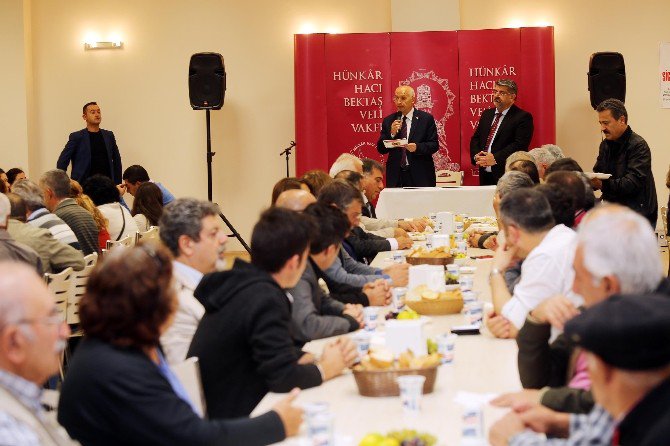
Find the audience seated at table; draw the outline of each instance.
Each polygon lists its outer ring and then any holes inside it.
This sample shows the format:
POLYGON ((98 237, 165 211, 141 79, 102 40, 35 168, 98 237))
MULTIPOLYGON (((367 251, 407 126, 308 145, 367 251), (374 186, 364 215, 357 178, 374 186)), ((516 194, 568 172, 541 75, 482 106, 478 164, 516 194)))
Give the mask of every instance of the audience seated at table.
MULTIPOLYGON (((323 279, 329 291, 331 297, 345 304, 359 304, 363 306, 373 305, 374 306, 382 306, 388 304, 391 298, 391 292, 388 283, 383 279, 377 279, 360 286, 356 286, 334 280, 324 273, 320 275, 319 279, 323 279)), ((276 206, 301 212, 308 206, 317 201, 310 193, 303 190, 288 190, 281 193, 277 200, 276 206)), ((338 248, 338 257, 341 252, 341 248, 338 248)), ((347 229, 349 228, 349 224, 347 220, 347 229)))
POLYGON ((82 250, 74 233, 66 223, 54 214, 50 213, 46 208, 44 204, 44 197, 42 189, 35 183, 29 180, 23 180, 18 182, 14 185, 13 192, 22 198, 25 204, 26 210, 26 222, 36 227, 49 230, 56 240, 69 245, 78 250, 82 250))
POLYGON ((313 356, 298 349, 293 342, 291 312, 292 298, 284 291, 297 285, 305 268, 314 225, 312 218, 293 211, 272 207, 263 213, 254 227, 251 238, 251 264, 237 258, 231 270, 209 274, 202 279, 195 292, 195 297, 205 306, 205 313, 195 333, 188 354, 200 359, 203 386, 209 414, 215 418, 249 415, 267 392, 289 392, 293 387, 307 388, 316 386, 338 375, 357 358, 356 350, 351 340, 341 338, 327 345, 318 361, 313 356))
POLYGON ((301 346, 312 340, 338 335, 357 330, 362 327, 362 304, 344 304, 323 291, 317 281, 326 275, 322 272, 331 265, 337 256, 341 243, 349 229, 349 222, 346 216, 340 210, 322 203, 315 203, 304 209, 304 214, 314 219, 315 226, 310 243, 310 249, 305 269, 297 284, 287 291, 294 299, 292 307, 292 318, 295 330, 293 334, 297 344, 301 346))
POLYGON ((521 159, 509 164, 509 169, 506 171, 520 171, 526 173, 530 177, 534 184, 540 184, 540 179, 539 174, 536 165, 533 161, 521 159))
POLYGON ((149 242, 130 248, 111 251, 92 273, 80 305, 81 326, 85 335, 73 357, 61 393, 58 411, 58 420, 73 438, 85 445, 141 445, 150 444, 171 445, 178 444, 201 445, 221 444, 262 445, 274 443, 296 433, 300 422, 300 409, 289 406, 294 394, 268 412, 253 419, 203 420, 198 408, 168 365, 160 349, 159 337, 170 324, 177 305, 172 279, 172 260, 167 249, 149 242))
POLYGON ((308 191, 310 190, 306 183, 302 182, 300 179, 293 177, 281 178, 274 186, 271 195, 271 206, 275 206, 277 199, 281 193, 287 190, 303 190, 308 191))
POLYGON ((546 171, 550 165, 565 157, 560 147, 550 144, 546 144, 540 147, 532 149, 528 152, 533 158, 536 164, 540 178, 544 180, 549 172, 546 171))
POLYGON ((573 202, 572 206, 575 211, 573 228, 578 227, 585 215, 595 204, 595 197, 594 192, 586 177, 579 172, 567 171, 560 171, 558 170, 550 173, 546 177, 546 184, 556 185, 567 192, 572 198, 573 202))
POLYGON ((135 198, 138 188, 145 183, 153 183, 160 189, 163 206, 167 205, 175 199, 174 195, 167 190, 160 182, 153 182, 150 178, 148 173, 145 168, 139 165, 132 165, 125 169, 122 175, 123 184, 117 186, 121 197, 121 201, 124 206, 123 197, 126 191, 135 198))
POLYGON ((321 189, 326 185, 330 183, 333 179, 327 172, 317 169, 305 172, 301 178, 301 181, 306 184, 310 191, 315 197, 319 195, 321 189))
POLYGON ((149 182, 145 182, 140 185, 136 191, 131 213, 140 232, 145 232, 153 226, 159 226, 159 221, 163 211, 163 206, 162 193, 160 189, 156 184, 149 182))
POLYGON ((20 168, 11 168, 6 172, 7 180, 9 184, 9 191, 13 191, 14 184, 15 184, 19 181, 23 180, 27 178, 25 172, 20 168))
POLYGON ((18 195, 14 193, 9 193, 5 195, 10 199, 11 212, 7 227, 7 231, 13 239, 30 247, 38 253, 41 259, 43 270, 46 273, 57 273, 69 267, 75 270, 80 270, 84 268, 84 260, 82 252, 74 248, 55 239, 49 230, 36 227, 25 222, 27 212, 23 199, 18 195))
POLYGON ((1 168, 0 169, 0 193, 5 193, 10 191, 10 185, 7 176, 6 172, 1 168))
POLYGON ((76 204, 88 212, 93 218, 98 231, 98 235, 99 251, 106 249, 106 244, 110 239, 108 228, 108 220, 97 207, 89 196, 84 193, 80 184, 76 180, 70 179, 70 197, 75 200, 76 204))
POLYGON ((557 294, 564 294, 577 305, 581 305, 581 299, 571 292, 574 273, 572 269, 576 235, 573 230, 561 224, 556 225, 548 202, 541 192, 531 189, 523 188, 504 195, 500 203, 500 220, 505 236, 505 242, 495 252, 492 266, 490 283, 494 312, 487 320, 487 327, 495 336, 504 338, 514 337, 523 324, 528 313, 545 300, 557 294), (520 279, 511 293, 508 288, 504 276, 504 271, 516 259, 523 259, 520 279))
POLYGON ((13 239, 7 230, 11 209, 10 202, 5 194, 0 193, 0 261, 13 261, 26 263, 36 271, 40 276, 43 272, 43 267, 41 259, 38 253, 33 249, 28 246, 13 239))

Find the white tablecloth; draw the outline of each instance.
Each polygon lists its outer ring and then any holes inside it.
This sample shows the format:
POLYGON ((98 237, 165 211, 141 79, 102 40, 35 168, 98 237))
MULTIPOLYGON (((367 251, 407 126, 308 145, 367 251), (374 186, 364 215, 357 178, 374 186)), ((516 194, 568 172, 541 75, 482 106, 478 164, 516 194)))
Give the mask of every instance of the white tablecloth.
POLYGON ((386 188, 382 190, 376 208, 377 218, 394 219, 412 217, 428 216, 432 212, 449 211, 457 213, 465 213, 471 216, 481 216, 494 215, 492 201, 495 191, 495 186, 459 186, 461 187, 438 188, 416 188, 412 189, 392 188, 386 188))
MULTIPOLYGON (((351 441, 343 444, 355 446, 365 434, 373 432, 385 433, 392 430, 408 428, 428 432, 438 437, 438 445, 449 446, 461 444, 462 417, 462 407, 452 400, 458 391, 485 393, 500 393, 521 390, 516 362, 517 350, 516 343, 512 340, 496 339, 487 334, 472 336, 459 336, 456 343, 454 363, 442 365, 439 369, 434 392, 423 396, 421 415, 413 418, 403 414, 399 397, 370 398, 360 396, 352 373, 347 373, 316 388, 303 390, 297 401, 298 405, 309 402, 327 401, 335 418, 335 431, 337 435, 349 437, 351 441)), ((466 324, 464 315, 432 316, 426 327, 427 335, 433 336, 447 332, 452 325, 466 324)), ((475 278, 475 290, 481 291, 480 298, 484 301, 490 301, 490 293, 486 278, 490 269, 491 260, 483 259, 471 260, 467 263, 478 266, 475 278)), ((487 405, 483 410, 486 433, 490 425, 507 412, 487 405)), ((258 415, 269 410, 283 395, 269 393, 251 415, 258 415)), ((308 343, 304 349, 318 355, 325 344, 333 339, 324 339, 308 343)), ((308 444, 303 436, 287 440, 281 444, 295 446, 308 444)), ((373 263, 382 266, 391 253, 380 253, 373 263)), ((483 250, 470 250, 469 255, 481 255, 491 252, 483 250)), ((388 310, 379 308, 382 313, 388 310)))

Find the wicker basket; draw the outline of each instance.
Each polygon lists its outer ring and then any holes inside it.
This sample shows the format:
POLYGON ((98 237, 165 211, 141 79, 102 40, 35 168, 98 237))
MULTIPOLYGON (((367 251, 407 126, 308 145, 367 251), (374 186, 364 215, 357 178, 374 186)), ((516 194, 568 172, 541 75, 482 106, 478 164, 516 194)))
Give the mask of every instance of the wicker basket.
POLYGON ((417 257, 407 256, 405 261, 411 265, 419 265, 423 264, 432 265, 445 265, 450 264, 454 262, 454 256, 444 257, 417 257))
POLYGON ((427 301, 429 300, 414 301, 405 301, 406 305, 413 310, 422 315, 443 315, 460 313, 464 304, 462 297, 454 299, 441 300, 427 301))
POLYGON ((359 370, 353 369, 353 374, 357 384, 360 395, 374 397, 399 396, 399 388, 395 378, 405 375, 421 375, 426 377, 423 388, 423 394, 432 393, 437 375, 437 364, 435 366, 419 369, 383 370, 359 370))

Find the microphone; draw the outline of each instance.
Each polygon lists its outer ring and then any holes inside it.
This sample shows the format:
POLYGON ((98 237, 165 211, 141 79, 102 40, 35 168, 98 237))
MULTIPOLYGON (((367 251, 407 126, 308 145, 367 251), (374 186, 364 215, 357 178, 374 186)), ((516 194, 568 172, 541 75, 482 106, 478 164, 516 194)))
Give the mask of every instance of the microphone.
POLYGON ((395 120, 401 120, 402 118, 402 113, 403 112, 399 111, 396 113, 396 117, 395 120))

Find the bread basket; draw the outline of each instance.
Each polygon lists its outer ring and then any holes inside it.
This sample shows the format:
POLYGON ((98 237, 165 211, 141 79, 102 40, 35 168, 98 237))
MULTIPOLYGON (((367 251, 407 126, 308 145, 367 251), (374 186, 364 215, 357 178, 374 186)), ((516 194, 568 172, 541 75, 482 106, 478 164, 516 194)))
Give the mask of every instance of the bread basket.
POLYGON ((433 392, 437 374, 438 365, 416 369, 369 370, 354 369, 352 370, 360 395, 365 396, 374 397, 399 396, 399 388, 396 380, 399 376, 408 375, 421 375, 426 378, 423 388, 423 393, 426 394, 433 392))

